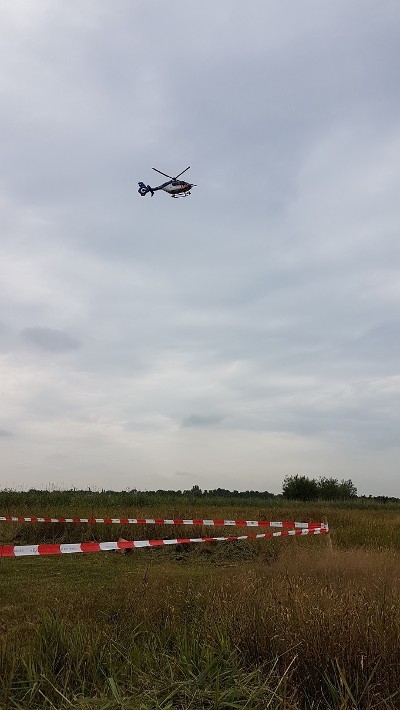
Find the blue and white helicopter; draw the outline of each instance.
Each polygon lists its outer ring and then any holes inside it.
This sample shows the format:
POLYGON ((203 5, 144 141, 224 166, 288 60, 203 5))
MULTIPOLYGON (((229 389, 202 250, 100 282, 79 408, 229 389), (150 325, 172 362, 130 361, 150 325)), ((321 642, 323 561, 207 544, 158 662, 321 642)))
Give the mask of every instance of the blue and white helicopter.
POLYGON ((157 187, 152 187, 142 182, 138 183, 139 187, 138 191, 141 196, 145 196, 149 191, 153 197, 154 193, 159 190, 163 190, 169 194, 174 198, 181 197, 185 197, 191 194, 190 189, 196 185, 177 179, 191 167, 189 166, 175 177, 170 176, 155 168, 152 169, 164 176, 170 178, 170 180, 157 187))

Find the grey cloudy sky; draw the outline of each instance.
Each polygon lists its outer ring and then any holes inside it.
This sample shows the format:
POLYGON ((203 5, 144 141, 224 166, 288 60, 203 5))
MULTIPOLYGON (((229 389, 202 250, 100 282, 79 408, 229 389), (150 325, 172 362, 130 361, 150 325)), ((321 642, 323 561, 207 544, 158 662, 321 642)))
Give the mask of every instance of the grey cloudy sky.
POLYGON ((218 487, 280 491, 283 475, 297 473, 352 478, 360 493, 400 495, 400 279, 400 120, 399 60, 400 4, 395 0, 255 0, 247 5, 231 0, 178 3, 126 0, 0 0, 0 449, 2 486, 78 486, 158 488, 218 487), (198 185, 190 199, 173 200, 164 193, 139 197, 137 180, 158 184, 152 165, 172 174, 191 164, 190 178, 198 185))

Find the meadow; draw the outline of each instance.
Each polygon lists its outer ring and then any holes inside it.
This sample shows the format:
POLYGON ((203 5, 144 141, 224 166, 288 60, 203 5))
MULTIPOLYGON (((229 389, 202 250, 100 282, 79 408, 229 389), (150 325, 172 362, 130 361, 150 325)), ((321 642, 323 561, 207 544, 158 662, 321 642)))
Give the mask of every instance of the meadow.
MULTIPOLYGON (((400 510, 396 505, 295 503, 279 499, 250 501, 140 500, 135 507, 124 501, 93 495, 76 500, 48 496, 36 501, 23 494, 0 493, 1 515, 22 515, 211 518, 318 521, 327 516, 331 529, 332 549, 326 537, 249 541, 135 550, 129 555, 108 553, 0 560, 0 706, 2 710, 37 708, 180 710, 247 708, 251 710, 399 709, 400 705, 400 510)), ((232 534, 233 530, 144 526, 1 523, 0 542, 19 544, 92 540, 138 539, 210 534, 232 534)))

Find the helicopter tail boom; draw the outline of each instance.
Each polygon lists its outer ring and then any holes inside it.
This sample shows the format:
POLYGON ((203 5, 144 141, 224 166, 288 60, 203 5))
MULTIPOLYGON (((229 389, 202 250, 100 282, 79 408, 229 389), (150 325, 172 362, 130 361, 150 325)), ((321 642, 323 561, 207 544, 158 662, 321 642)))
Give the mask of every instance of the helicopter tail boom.
POLYGON ((145 185, 145 183, 141 182, 138 183, 139 187, 138 191, 141 196, 145 196, 148 192, 151 192, 151 195, 154 196, 154 191, 149 185, 145 185))

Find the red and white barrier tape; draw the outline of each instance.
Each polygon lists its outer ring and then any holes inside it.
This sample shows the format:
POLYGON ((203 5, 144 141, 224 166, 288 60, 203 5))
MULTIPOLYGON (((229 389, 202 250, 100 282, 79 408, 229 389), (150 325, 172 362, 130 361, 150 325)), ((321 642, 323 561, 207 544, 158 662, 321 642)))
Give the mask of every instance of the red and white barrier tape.
POLYGON ((108 551, 150 547, 157 547, 171 545, 197 543, 230 541, 253 540, 284 536, 330 534, 326 526, 309 529, 305 528, 301 529, 293 529, 252 535, 220 537, 182 538, 158 540, 148 540, 101 542, 71 543, 63 544, 45 544, 21 546, 5 545, 0 546, 0 557, 13 557, 47 555, 108 551))
POLYGON ((20 522, 43 523, 86 523, 129 524, 139 524, 146 525, 150 524, 161 525, 186 525, 209 526, 230 526, 253 527, 272 527, 294 529, 307 529, 326 528, 326 524, 319 522, 270 521, 235 520, 215 519, 167 519, 145 518, 141 519, 133 518, 87 518, 43 517, 5 516, 0 516, 0 522, 20 522))

